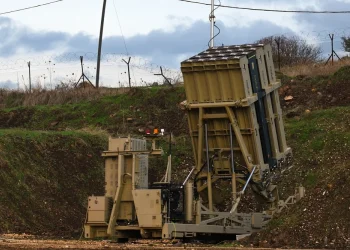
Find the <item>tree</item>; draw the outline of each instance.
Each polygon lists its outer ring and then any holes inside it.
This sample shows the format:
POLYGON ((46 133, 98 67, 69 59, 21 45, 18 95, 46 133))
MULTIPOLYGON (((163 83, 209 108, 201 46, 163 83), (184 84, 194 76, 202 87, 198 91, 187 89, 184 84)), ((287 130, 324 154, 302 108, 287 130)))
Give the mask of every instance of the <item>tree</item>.
POLYGON ((344 51, 349 52, 350 52, 350 37, 341 37, 342 41, 342 44, 344 51))
POLYGON ((272 46, 274 60, 278 66, 279 62, 281 67, 285 66, 289 66, 299 64, 313 63, 317 62, 321 59, 322 53, 322 49, 318 46, 312 45, 307 43, 306 41, 294 36, 292 37, 288 37, 283 35, 281 36, 271 36, 263 38, 257 41, 257 43, 268 44, 272 46), (278 49, 279 47, 280 62, 278 56, 278 49))

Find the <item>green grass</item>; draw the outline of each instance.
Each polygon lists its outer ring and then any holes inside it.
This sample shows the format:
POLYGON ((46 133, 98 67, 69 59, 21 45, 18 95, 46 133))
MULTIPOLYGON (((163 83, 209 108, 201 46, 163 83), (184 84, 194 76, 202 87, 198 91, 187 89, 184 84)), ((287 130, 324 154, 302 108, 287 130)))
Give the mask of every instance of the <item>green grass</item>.
POLYGON ((107 137, 102 134, 93 134, 81 131, 55 131, 51 132, 45 131, 32 131, 16 129, 0 130, 0 219, 0 232, 6 229, 11 231, 31 233, 46 233, 64 234, 68 232, 72 233, 81 228, 81 218, 84 218, 86 210, 85 206, 87 197, 92 194, 103 195, 103 161, 100 154, 107 146, 107 137), (66 213, 67 209, 71 212, 66 213))
MULTIPOLYGON (((87 127, 117 130, 116 126, 125 123, 127 117, 133 118, 138 120, 142 123, 161 115, 160 113, 169 110, 173 110, 177 109, 177 104, 184 99, 184 89, 181 87, 173 88, 153 87, 151 88, 138 88, 129 93, 102 97, 100 99, 88 102, 84 101, 72 104, 56 105, 40 105, 33 107, 23 107, 4 109, 0 115, 0 120, 2 115, 6 124, 10 120, 8 127, 17 127, 35 130, 53 130, 69 128, 74 129, 78 129, 87 127)), ((4 122, 0 126, 5 127, 4 122)))
MULTIPOLYGON (((315 111, 310 114, 301 116, 300 120, 295 118, 285 119, 285 127, 288 145, 293 149, 294 167, 288 175, 288 179, 282 181, 286 181, 286 186, 292 189, 289 183, 301 183, 306 189, 306 194, 311 194, 318 195, 316 190, 320 189, 324 190, 327 185, 336 181, 340 173, 346 173, 349 167, 347 163, 350 158, 350 107, 338 107, 334 108, 315 111)), ((278 228, 282 228, 286 230, 290 228, 296 227, 300 224, 305 204, 300 207, 296 204, 292 209, 293 211, 272 220, 269 224, 269 231, 278 228)))
POLYGON ((277 218, 275 219, 270 221, 269 224, 269 229, 273 229, 278 227, 284 224, 285 224, 285 220, 281 218, 277 218))
POLYGON ((318 181, 318 178, 316 173, 314 172, 308 172, 307 176, 306 174, 306 179, 304 185, 307 188, 311 188, 316 186, 318 181))
POLYGON ((320 135, 317 136, 311 141, 311 145, 310 146, 312 150, 316 151, 320 151, 325 147, 325 143, 324 136, 320 135))
POLYGON ((315 157, 328 156, 331 154, 338 154, 350 149, 349 147, 350 143, 350 107, 339 107, 330 109, 316 111, 308 115, 301 116, 301 120, 292 119, 285 119, 286 127, 287 141, 302 157, 302 159, 315 157))

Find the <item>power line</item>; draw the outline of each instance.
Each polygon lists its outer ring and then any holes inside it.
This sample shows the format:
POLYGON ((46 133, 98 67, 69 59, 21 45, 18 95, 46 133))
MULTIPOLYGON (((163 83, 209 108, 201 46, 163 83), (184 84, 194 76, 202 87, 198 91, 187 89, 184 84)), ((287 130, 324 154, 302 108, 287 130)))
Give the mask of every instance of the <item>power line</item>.
POLYGON ((127 55, 129 55, 129 53, 127 47, 126 42, 122 29, 121 24, 120 22, 118 13, 116 8, 115 1, 116 0, 113 0, 114 9, 116 14, 117 19, 120 30, 123 40, 125 48, 127 55))
MULTIPOLYGON (((113 0, 114 9, 116 14, 117 19, 120 30, 124 44, 127 55, 128 57, 129 55, 129 54, 126 42, 125 36, 124 36, 120 20, 119 21, 119 17, 115 3, 115 0, 113 0)), ((136 83, 136 80, 134 72, 132 67, 131 66, 132 75, 133 74, 134 80, 136 83)))
POLYGON ((36 8, 41 7, 48 5, 49 5, 60 2, 65 1, 63 0, 58 0, 54 1, 46 3, 33 6, 19 9, 14 10, 0 13, 0 15, 2 15, 18 12, 22 11, 36 8))
MULTIPOLYGON (((227 8, 243 10, 256 11, 273 12, 292 13, 298 13, 317 14, 349 14, 350 12, 350 10, 342 11, 320 11, 300 10, 290 10, 270 9, 252 8, 246 7, 242 7, 226 5, 220 5, 220 7, 227 8)), ((210 6, 211 4, 209 3, 205 3, 196 1, 188 0, 178 0, 178 1, 190 3, 203 5, 210 6)), ((214 5, 217 6, 219 5, 214 5)))

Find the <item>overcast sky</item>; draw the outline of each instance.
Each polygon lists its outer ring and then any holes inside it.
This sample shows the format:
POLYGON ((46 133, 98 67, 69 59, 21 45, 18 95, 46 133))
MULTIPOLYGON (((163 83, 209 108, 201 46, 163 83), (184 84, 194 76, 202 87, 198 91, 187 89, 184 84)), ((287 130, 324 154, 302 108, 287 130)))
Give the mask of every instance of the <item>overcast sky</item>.
MULTIPOLYGON (((61 77, 79 77, 79 55, 83 55, 92 60, 97 50, 97 45, 103 0, 63 0, 65 1, 38 8, 0 16, 0 82, 8 87, 13 83, 17 83, 17 75, 25 75, 25 62, 29 60, 33 61, 33 78, 42 79, 44 74, 48 82, 48 60, 53 61, 51 66, 54 79, 61 77), (57 60, 60 56, 65 59, 69 56, 70 63, 57 60)), ((209 20, 210 7, 181 2, 177 0, 107 0, 107 9, 106 14, 103 52, 109 54, 127 54, 121 34, 122 29, 128 51, 133 58, 133 81, 138 82, 142 80, 153 81, 156 67, 161 66, 177 70, 182 60, 206 49, 209 39, 209 20), (117 12, 120 18, 118 23, 117 12)), ((215 13, 221 33, 216 40, 216 45, 250 43, 262 37, 277 34, 297 34, 321 46, 327 55, 330 44, 326 39, 328 34, 334 32, 336 49, 340 51, 340 35, 350 35, 350 26, 347 21, 350 14, 303 14, 262 12, 219 8, 215 13)), ((245 7, 308 10, 350 10, 350 0, 279 0, 249 0, 245 1, 221 0, 222 4, 245 7)), ((114 56, 103 62, 102 80, 105 85, 114 86, 120 81, 126 82, 125 67, 121 61, 122 57, 114 56)), ((51 0, 11 0, 1 4, 0 13, 47 2, 51 0)), ((95 61, 86 61, 87 74, 93 78, 95 67, 95 61)), ((200 0, 205 3, 210 0, 200 0)))

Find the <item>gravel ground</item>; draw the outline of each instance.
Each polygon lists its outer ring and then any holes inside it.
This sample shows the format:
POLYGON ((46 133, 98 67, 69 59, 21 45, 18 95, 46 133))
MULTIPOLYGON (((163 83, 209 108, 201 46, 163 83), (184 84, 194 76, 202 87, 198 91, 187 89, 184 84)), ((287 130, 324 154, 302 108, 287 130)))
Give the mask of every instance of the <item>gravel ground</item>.
POLYGON ((194 250, 205 249, 226 250, 231 249, 250 250, 248 249, 261 250, 268 248, 252 248, 234 247, 230 247, 229 244, 215 245, 194 244, 190 244, 178 242, 174 244, 174 241, 152 240, 140 240, 129 243, 116 243, 108 240, 98 241, 72 240, 53 240, 37 239, 36 237, 29 235, 12 235, 0 235, 0 249, 4 250, 21 249, 28 249, 32 250, 43 249, 74 249, 78 250, 89 249, 120 249, 145 250, 170 249, 174 250, 183 249, 194 250))

